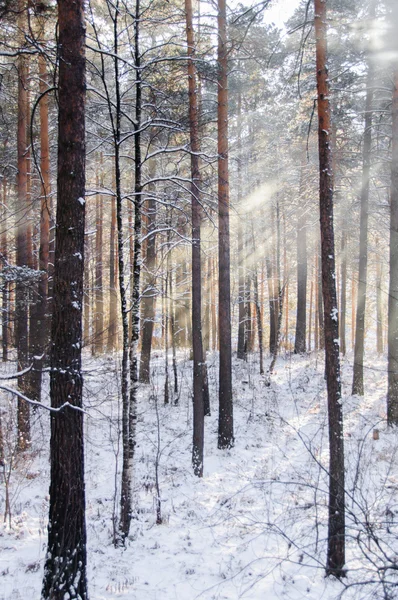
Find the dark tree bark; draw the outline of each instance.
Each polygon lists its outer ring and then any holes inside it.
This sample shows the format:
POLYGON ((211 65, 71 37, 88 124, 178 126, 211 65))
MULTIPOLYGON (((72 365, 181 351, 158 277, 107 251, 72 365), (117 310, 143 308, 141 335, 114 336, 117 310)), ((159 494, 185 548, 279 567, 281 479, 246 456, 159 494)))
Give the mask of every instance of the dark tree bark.
POLYGON ((333 185, 331 147, 330 143, 331 129, 327 61, 327 49, 326 0, 314 0, 315 16, 316 58, 318 101, 318 126, 320 193, 320 218, 322 269, 322 288, 324 307, 326 378, 327 382, 329 437, 329 503, 328 540, 326 572, 339 578, 344 576, 345 554, 345 489, 343 428, 338 333, 338 315, 335 274, 335 258, 333 216, 333 185))
MULTIPOLYGON (((356 320, 353 377, 352 394, 364 395, 363 372, 364 344, 365 340, 365 321, 367 274, 368 236, 368 213, 371 158, 372 130, 372 107, 374 91, 373 88, 373 66, 369 61, 366 89, 365 122, 365 126, 363 146, 363 160, 361 194, 360 225, 359 260, 358 286, 356 320)), ((370 17, 373 18, 375 14, 374 2, 371 11, 370 17)))
POLYGON ((230 243, 229 220, 229 182, 228 159, 228 108, 227 53, 226 6, 225 0, 218 0, 218 156, 218 172, 219 254, 219 297, 218 326, 220 351, 219 356, 219 411, 218 434, 218 448, 229 448, 234 445, 233 422, 231 334, 230 279, 230 243))
POLYGON ((202 314, 201 309, 202 299, 201 290, 202 286, 201 273, 201 217, 199 157, 200 147, 199 140, 197 88, 197 75, 194 61, 196 48, 193 27, 192 0, 185 0, 186 26, 188 53, 188 78, 191 163, 191 196, 192 218, 192 337, 193 359, 193 434, 192 463, 195 476, 203 477, 204 439, 204 371, 203 366, 204 360, 202 338, 202 314))
POLYGON ((388 309, 388 383, 387 406, 387 419, 389 425, 398 425, 398 69, 395 67, 394 78, 394 84, 392 106, 392 145, 391 178, 390 205, 390 269, 389 286, 388 309))
POLYGON ((273 268, 272 261, 270 257, 266 257, 266 267, 268 288, 269 306, 269 312, 270 320, 269 318, 270 327, 269 342, 269 346, 270 354, 273 355, 275 351, 276 345, 276 335, 277 329, 276 325, 277 321, 277 306, 278 302, 274 292, 274 285, 273 268))
POLYGON ((272 373, 276 362, 280 344, 281 332, 282 327, 283 307, 285 285, 281 285, 281 278, 280 257, 281 251, 280 212, 279 200, 277 196, 276 201, 276 265, 273 290, 274 288, 274 297, 277 289, 277 304, 276 302, 277 311, 275 315, 276 323, 275 327, 276 331, 276 338, 271 363, 269 368, 269 372, 272 373))
POLYGON ((50 449, 51 471, 48 543, 42 593, 42 598, 46 600, 63 600, 67 592, 69 598, 83 600, 88 598, 86 575, 86 541, 82 393, 83 380, 81 368, 85 204, 85 28, 83 0, 58 0, 59 44, 59 89, 58 93, 59 113, 58 138, 58 191, 56 249, 55 253, 53 314, 51 334, 51 374, 50 391, 52 408, 60 410, 51 414, 51 436, 50 449))
MULTIPOLYGON (((294 353, 301 354, 306 352, 306 313, 307 291, 307 247, 306 222, 305 209, 299 208, 300 211, 297 225, 297 305, 296 328, 294 353)), ((302 172, 302 178, 305 176, 302 172)))

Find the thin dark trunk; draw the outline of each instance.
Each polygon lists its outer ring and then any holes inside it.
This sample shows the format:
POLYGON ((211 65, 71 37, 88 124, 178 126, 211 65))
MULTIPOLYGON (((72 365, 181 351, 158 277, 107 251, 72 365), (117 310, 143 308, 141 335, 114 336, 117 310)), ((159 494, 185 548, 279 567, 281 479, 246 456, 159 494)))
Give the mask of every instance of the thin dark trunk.
MULTIPOLYGON (((4 279, 2 283, 2 359, 5 363, 8 359, 9 333, 10 308, 9 297, 9 287, 7 281, 4 279)), ((7 179, 4 175, 2 188, 3 192, 2 205, 2 227, 3 229, 1 235, 1 256, 4 264, 7 264, 8 258, 7 233, 7 211, 8 213, 7 204, 8 201, 7 196, 7 179)))
POLYGON ((346 321, 347 299, 347 237, 345 229, 343 228, 341 242, 341 292, 339 333, 340 345, 340 351, 344 357, 346 353, 346 321))
MULTIPOLYGON (((245 302, 246 298, 245 287, 245 262, 244 252, 245 254, 244 238, 243 215, 239 215, 238 218, 238 317, 239 321, 238 326, 238 337, 237 358, 244 360, 247 359, 246 329, 246 317, 245 302)), ((239 87, 238 94, 238 106, 237 123, 238 127, 237 136, 237 179, 238 201, 238 210, 241 210, 242 198, 241 184, 242 178, 242 165, 241 114, 241 91, 239 87)))
MULTIPOLYGON (((365 340, 365 320, 366 298, 367 279, 368 231, 368 216, 371 154, 372 134, 372 124, 373 82, 373 67, 371 62, 368 67, 365 112, 365 125, 363 149, 362 183, 361 188, 360 229, 358 286, 356 320, 354 358, 353 379, 352 394, 360 395, 364 395, 363 372, 364 344, 365 340)), ((375 7, 373 2, 373 7, 371 10, 370 18, 375 17, 375 7)))
POLYGON ((333 185, 330 137, 331 130, 327 60, 327 46, 326 1, 314 0, 315 16, 316 58, 318 101, 318 125, 320 200, 320 218, 322 261, 322 287, 324 307, 326 375, 328 400, 329 446, 329 503, 328 540, 326 572, 339 578, 344 576, 345 554, 345 491, 343 422, 338 334, 338 315, 335 273, 335 258, 333 216, 333 185))
POLYGON ((88 598, 86 574, 86 539, 82 394, 83 382, 81 367, 85 207, 85 29, 83 0, 58 0, 59 67, 58 104, 59 108, 58 133, 57 231, 54 276, 53 314, 51 336, 51 371, 50 388, 51 404, 54 409, 67 405, 64 409, 51 415, 51 432, 50 453, 51 471, 48 543, 42 593, 42 598, 48 600, 63 600, 67 592, 69 598, 83 600, 88 598))
POLYGON ((118 261, 119 290, 122 325, 122 358, 121 381, 122 415, 122 447, 123 451, 121 485, 119 533, 116 543, 124 544, 130 528, 132 504, 131 489, 131 482, 132 474, 129 468, 129 393, 128 370, 129 342, 129 329, 125 277, 124 252, 123 210, 122 198, 120 152, 121 126, 121 95, 119 74, 118 41, 119 32, 118 30, 119 2, 117 2, 113 16, 114 56, 115 110, 114 116, 110 99, 107 106, 114 126, 113 132, 114 140, 114 161, 116 196, 116 215, 117 227, 118 261))
POLYGON ((218 448, 229 448, 234 445, 233 422, 232 377, 231 334, 230 281, 230 242, 229 219, 229 182, 228 159, 228 91, 227 70, 228 66, 227 53, 226 6, 225 0, 218 0, 218 157, 218 200, 219 222, 218 236, 219 244, 219 320, 218 324, 220 352, 219 365, 219 411, 218 434, 218 448))
MULTIPOLYGON (((94 331, 94 350, 96 355, 103 353, 104 345, 104 311, 103 288, 103 229, 102 225, 103 221, 103 196, 97 192, 96 201, 96 225, 95 248, 95 308, 94 331)), ((100 174, 97 178, 97 188, 103 188, 103 158, 101 154, 100 163, 100 174)))
MULTIPOLYGON (((305 209, 299 208, 300 212, 297 225, 297 308, 296 327, 294 353, 301 354, 306 352, 306 314, 307 292, 307 251, 306 220, 305 209)), ((304 173, 300 174, 303 180, 304 173)), ((299 197, 304 197, 301 193, 299 197)), ((303 185, 301 181, 301 187, 303 185)))
POLYGON ((201 220, 200 187, 199 154, 200 150, 198 120, 197 83, 196 67, 194 61, 196 48, 195 43, 193 27, 192 4, 191 0, 185 0, 187 42, 188 53, 189 119, 190 124, 191 172, 192 256, 192 337, 193 359, 193 434, 192 463, 195 476, 203 477, 204 437, 204 410, 203 393, 204 389, 203 366, 204 360, 202 338, 202 317, 201 306, 202 302, 201 291, 202 287, 201 270, 201 220))
POLYGON ((390 210, 390 271, 388 305, 388 383, 387 406, 387 419, 389 425, 398 425, 398 69, 396 68, 394 74, 394 85, 392 107, 392 150, 391 173, 390 210))

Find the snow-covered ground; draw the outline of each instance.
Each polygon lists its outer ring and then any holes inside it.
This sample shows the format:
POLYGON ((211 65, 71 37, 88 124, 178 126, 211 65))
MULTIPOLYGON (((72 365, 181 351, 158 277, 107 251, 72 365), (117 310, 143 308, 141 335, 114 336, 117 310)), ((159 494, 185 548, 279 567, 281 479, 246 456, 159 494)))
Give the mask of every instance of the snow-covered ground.
MULTIPOLYGON (((119 474, 121 463, 118 386, 118 365, 114 359, 95 360, 85 355, 86 457, 88 554, 90 600, 187 600, 238 599, 257 600, 292 599, 335 600, 343 592, 345 598, 397 598, 398 588, 393 592, 394 573, 398 566, 398 441, 397 432, 386 429, 386 360, 377 358, 366 372, 366 398, 349 397, 352 373, 349 356, 343 364, 347 498, 347 576, 343 583, 324 577, 327 506, 327 418, 322 356, 314 354, 305 357, 281 356, 269 387, 259 373, 256 355, 246 363, 234 359, 234 393, 235 447, 227 452, 217 450, 217 356, 209 356, 209 378, 211 387, 212 417, 206 418, 205 471, 201 480, 194 477, 191 467, 192 406, 191 401, 191 362, 181 354, 178 365, 180 392, 178 405, 163 405, 164 357, 159 353, 153 360, 153 385, 141 387, 135 474, 134 517, 126 549, 114 548, 112 541, 114 517, 118 510, 119 474), (163 524, 156 525, 155 498, 155 475, 157 455, 163 524), (373 439, 374 428, 379 430, 379 440, 373 439)), ((39 599, 46 547, 46 524, 48 508, 49 467, 48 458, 49 412, 40 410, 33 414, 33 442, 31 451, 19 459, 10 477, 11 519, 0 528, 0 600, 39 599)), ((9 442, 6 453, 13 454, 13 424, 4 394, 3 430, 9 442)), ((0 514, 5 514, 5 484, 1 481, 0 514)), ((16 365, 8 364, 7 369, 11 372, 16 365)))

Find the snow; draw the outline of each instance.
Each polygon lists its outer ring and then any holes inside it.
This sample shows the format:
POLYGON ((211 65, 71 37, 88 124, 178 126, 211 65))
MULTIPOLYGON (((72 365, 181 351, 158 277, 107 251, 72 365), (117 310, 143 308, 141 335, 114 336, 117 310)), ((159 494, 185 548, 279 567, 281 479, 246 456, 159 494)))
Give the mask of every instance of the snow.
MULTIPOLYGON (((235 448, 217 451, 217 355, 210 355, 208 362, 213 416, 206 418, 204 479, 194 477, 191 466, 192 413, 191 364, 183 353, 178 355, 180 405, 163 405, 164 355, 155 353, 153 360, 154 379, 150 386, 140 386, 134 480, 134 515, 126 550, 112 545, 112 517, 115 507, 115 480, 119 491, 121 462, 120 415, 117 374, 120 358, 92 359, 88 354, 84 356, 85 386, 85 437, 89 591, 91 600, 150 600, 233 599, 264 600, 289 599, 336 600, 347 585, 344 598, 384 597, 378 579, 383 577, 382 568, 398 556, 397 528, 398 452, 397 430, 386 430, 386 358, 376 359, 365 373, 366 397, 349 397, 352 378, 352 356, 342 363, 343 404, 345 416, 347 539, 347 579, 342 583, 324 577, 327 525, 327 417, 323 359, 320 353, 302 357, 287 355, 278 359, 269 388, 259 373, 258 356, 250 357, 248 364, 234 359, 234 390, 235 448), (155 468, 158 454, 160 490, 163 524, 156 526, 156 503, 155 468), (354 584, 374 579, 377 583, 359 587, 354 584), (373 428, 380 430, 380 440, 373 440, 373 428), (157 417, 161 428, 159 445, 157 417)), ((2 524, 0 531, 0 600, 14 600, 40 597, 46 547, 49 476, 50 472, 48 460, 49 415, 40 409, 32 414, 33 441, 31 451, 22 457, 10 456, 15 463, 10 477, 11 525, 2 524)), ((3 395, 3 430, 7 430, 12 412, 3 395)), ((2 367, 2 377, 17 370, 12 363, 2 367)), ((0 498, 0 512, 4 512, 4 482, 0 498)), ((9 399, 14 410, 16 400, 9 399)))

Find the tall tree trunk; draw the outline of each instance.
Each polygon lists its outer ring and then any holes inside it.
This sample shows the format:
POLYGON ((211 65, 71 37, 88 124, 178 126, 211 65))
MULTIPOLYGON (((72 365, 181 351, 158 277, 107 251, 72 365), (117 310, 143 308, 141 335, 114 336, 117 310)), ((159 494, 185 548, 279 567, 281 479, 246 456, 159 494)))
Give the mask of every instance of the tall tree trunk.
POLYGON ((188 55, 189 114, 190 130, 191 164, 191 195, 192 217, 192 336, 193 358, 193 434, 192 463, 195 476, 203 477, 204 439, 204 372, 203 366, 204 360, 202 338, 201 290, 202 286, 201 271, 201 218, 199 155, 200 149, 198 124, 197 79, 196 67, 194 61, 196 50, 193 27, 192 0, 185 0, 186 24, 188 55))
POLYGON ((96 212, 95 258, 95 308, 94 331, 94 351, 96 355, 103 353, 104 345, 104 311, 103 288, 103 229, 102 225, 103 221, 103 198, 102 194, 98 193, 98 188, 103 188, 103 158, 101 154, 99 169, 100 173, 97 179, 96 212))
POLYGON ((51 370, 50 391, 52 408, 60 411, 51 414, 51 434, 50 451, 51 471, 48 543, 42 593, 42 598, 48 600, 63 600, 67 592, 69 598, 83 600, 88 598, 86 574, 86 541, 83 427, 82 396, 83 379, 81 369, 85 206, 85 28, 83 0, 58 0, 59 43, 58 48, 59 55, 58 190, 56 251, 55 256, 53 314, 51 336, 51 370))
MULTIPOLYGON (((134 247, 132 292, 131 321, 132 327, 130 345, 130 388, 128 422, 128 454, 126 466, 131 489, 132 483, 133 462, 135 453, 136 437, 137 406, 139 379, 138 366, 138 348, 140 328, 140 287, 141 265, 141 238, 142 216, 142 173, 141 140, 142 90, 142 81, 140 43, 140 0, 135 0, 134 27, 134 57, 136 70, 135 75, 135 88, 136 92, 135 105, 134 144, 134 161, 135 167, 134 190, 134 247)), ((123 536, 128 536, 131 518, 131 512, 124 523, 123 536)), ((133 493, 130 488, 130 498, 133 493)))
POLYGON ((314 0, 315 16, 316 58, 318 101, 318 125, 320 200, 320 218, 322 261, 322 287, 324 307, 326 375, 328 400, 329 444, 329 502, 328 541, 326 573, 338 577, 344 576, 345 554, 345 510, 343 420, 341 397, 341 386, 338 335, 338 315, 335 274, 335 258, 333 216, 333 190, 332 167, 330 137, 331 129, 327 60, 327 49, 326 0, 314 0))
MULTIPOLYGON (((243 360, 247 360, 246 327, 246 318, 245 301, 246 297, 245 288, 245 251, 244 236, 243 215, 239 214, 238 217, 238 335, 237 358, 243 360)), ((238 111, 237 118, 237 124, 238 128, 237 135, 237 179, 238 201, 238 210, 242 209, 242 193, 241 189, 242 175, 242 128, 241 123, 242 119, 241 112, 241 89, 239 88, 238 92, 237 107, 238 111)))
POLYGON ((41 155, 40 159, 41 185, 40 230, 39 263, 40 276, 37 289, 37 297, 31 310, 32 316, 30 323, 30 350, 32 358, 32 370, 29 376, 29 392, 31 399, 41 401, 41 384, 45 350, 48 342, 50 318, 47 312, 48 306, 48 277, 50 233, 50 196, 51 192, 50 171, 48 98, 46 92, 48 88, 48 76, 44 54, 40 54, 38 59, 39 67, 39 89, 42 96, 40 103, 40 145, 41 155))
MULTIPOLYGON (((9 332, 10 309, 9 298, 9 287, 5 278, 2 283, 2 361, 5 362, 8 360, 9 332)), ((8 223, 7 214, 8 210, 7 206, 8 202, 7 195, 7 186, 8 184, 7 179, 4 175, 2 189, 3 193, 2 198, 2 208, 1 212, 2 216, 1 223, 2 221, 1 244, 1 255, 3 263, 3 268, 7 264, 8 258, 7 233, 8 223)))
POLYGON ((318 292, 318 321, 319 329, 318 327, 319 343, 319 349, 325 349, 325 342, 324 319, 324 307, 322 285, 322 251, 320 246, 318 257, 318 278, 317 282, 318 292))
MULTIPOLYGON (((390 270, 388 304, 388 382, 387 405, 387 420, 389 425, 398 425, 398 68, 395 68, 394 75, 394 85, 392 105, 392 145, 390 211, 390 270)), ((396 9, 394 14, 398 14, 398 9, 396 9)))
POLYGON ((122 447, 123 451, 121 485, 119 533, 115 540, 117 544, 124 544, 130 528, 132 504, 131 487, 132 474, 130 466, 129 427, 129 381, 128 370, 129 348, 129 328, 125 279, 124 249, 125 243, 124 237, 123 222, 122 182, 121 169, 120 143, 121 135, 121 116, 122 116, 118 53, 119 49, 119 31, 118 27, 119 11, 119 0, 115 5, 115 10, 112 16, 113 26, 114 61, 115 105, 115 114, 113 119, 112 101, 108 101, 108 109, 115 125, 113 130, 114 144, 114 163, 116 199, 117 242, 119 289, 120 305, 122 325, 122 358, 121 381, 122 415, 122 447))
MULTIPOLYGON (((31 267, 31 257, 28 250, 30 246, 30 233, 28 197, 27 146, 28 108, 28 66, 26 57, 22 54, 18 57, 18 118, 17 141, 18 168, 17 183, 17 206, 16 261, 17 267, 31 267)), ((26 369, 29 361, 28 342, 28 317, 29 295, 29 282, 19 277, 16 282, 15 293, 15 343, 17 348, 18 370, 26 369)), ((18 428, 18 450, 22 451, 27 449, 30 443, 31 436, 30 431, 30 423, 29 404, 18 398, 17 424, 18 428)), ((25 0, 19 0, 18 7, 20 12, 18 18, 21 31, 25 31, 26 7, 25 0)), ((18 385, 22 393, 28 393, 28 377, 19 377, 18 385)))
POLYGON ((219 374, 219 411, 218 434, 218 448, 229 448, 234 445, 233 420, 232 380, 231 333, 230 282, 230 243, 229 220, 229 181, 228 158, 228 123, 227 40, 226 17, 226 0, 218 0, 218 157, 218 176, 219 252, 219 321, 218 326, 220 351, 219 374))
MULTIPOLYGON (((365 122, 365 126, 363 148, 363 160, 361 194, 360 227, 359 263, 357 305, 354 357, 353 379, 352 394, 360 395, 364 395, 363 372, 364 345, 365 339, 365 320, 366 298, 367 275, 368 233, 368 217, 369 195, 371 152, 372 134, 372 107, 374 91, 373 88, 373 66, 369 60, 366 89, 365 122)), ((375 6, 373 2, 370 17, 374 19, 375 13, 375 6)))

